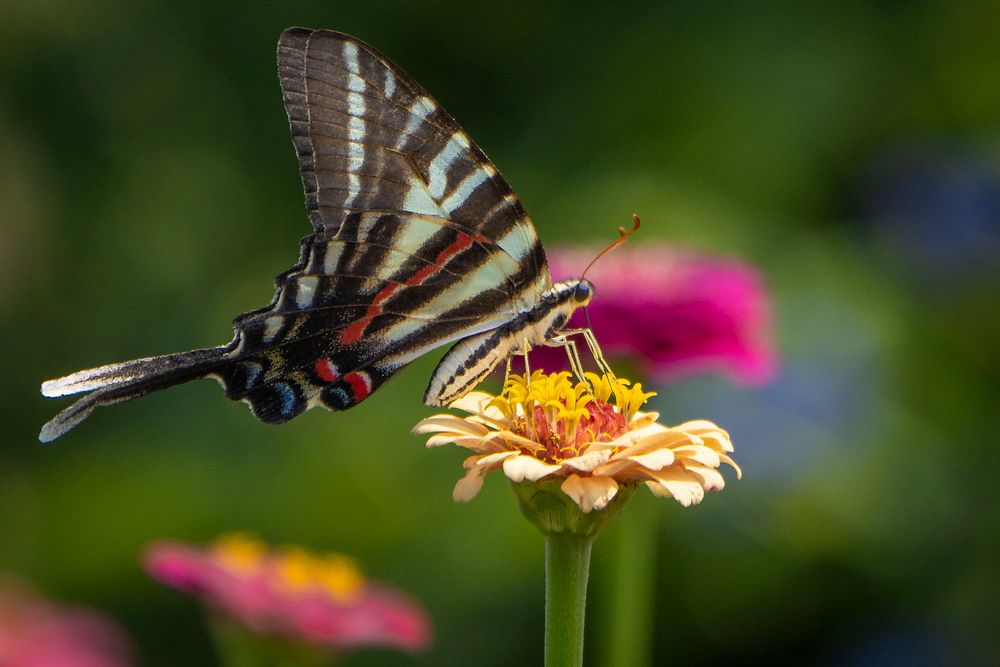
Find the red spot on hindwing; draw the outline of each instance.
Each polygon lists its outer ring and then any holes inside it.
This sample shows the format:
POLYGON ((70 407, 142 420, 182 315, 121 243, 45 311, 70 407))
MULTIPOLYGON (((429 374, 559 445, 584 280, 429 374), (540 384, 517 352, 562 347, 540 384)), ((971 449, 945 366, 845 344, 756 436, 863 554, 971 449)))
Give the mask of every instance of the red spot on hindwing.
POLYGON ((328 358, 320 358, 315 363, 314 367, 317 375, 323 380, 327 382, 334 382, 340 378, 340 374, 335 365, 328 358))
POLYGON ((359 371, 349 373, 343 377, 345 381, 351 386, 354 400, 358 402, 367 397, 372 392, 372 385, 370 376, 365 372, 359 371))

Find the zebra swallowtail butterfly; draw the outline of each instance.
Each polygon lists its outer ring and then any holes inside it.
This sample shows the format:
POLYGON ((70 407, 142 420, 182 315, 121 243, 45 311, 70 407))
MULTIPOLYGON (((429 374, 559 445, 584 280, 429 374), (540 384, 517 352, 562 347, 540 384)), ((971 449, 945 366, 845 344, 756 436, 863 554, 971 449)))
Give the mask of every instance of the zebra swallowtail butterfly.
POLYGON ((105 365, 42 383, 42 394, 49 397, 86 393, 41 428, 40 441, 51 441, 82 421, 95 407, 117 403, 196 378, 214 377, 232 399, 246 401, 259 420, 280 424, 317 405, 340 411, 361 402, 410 361, 443 344, 458 341, 440 360, 423 398, 428 405, 445 405, 468 392, 501 362, 538 344, 572 345, 564 328, 572 312, 590 300, 594 287, 584 279, 553 283, 537 233, 515 193, 457 123, 419 84, 370 45, 340 32, 293 28, 283 31, 278 46, 278 71, 313 233, 302 240, 299 263, 276 278, 276 294, 269 305, 236 317, 234 340, 223 346, 105 365))

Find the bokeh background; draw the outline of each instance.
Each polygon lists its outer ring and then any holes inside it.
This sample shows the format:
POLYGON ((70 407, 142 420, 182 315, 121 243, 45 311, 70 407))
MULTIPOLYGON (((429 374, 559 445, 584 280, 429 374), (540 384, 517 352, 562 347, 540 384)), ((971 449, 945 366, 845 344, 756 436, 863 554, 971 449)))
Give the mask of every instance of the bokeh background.
MULTIPOLYGON (((996 454, 1000 424, 1000 4, 959 2, 593 3, 310 2, 286 3, 5 0, 0 8, 0 343, 3 355, 0 473, 0 569, 28 580, 52 597, 101 608, 126 626, 145 665, 214 664, 213 648, 194 602, 148 579, 137 555, 155 537, 202 541, 235 528, 255 531, 269 540, 353 553, 371 575, 394 582, 423 600, 439 628, 435 646, 421 657, 371 650, 344 664, 538 664, 542 637, 542 540, 519 515, 507 484, 494 478, 469 506, 450 499, 462 453, 427 449, 407 429, 430 412, 419 400, 436 358, 420 359, 358 410, 337 415, 315 410, 278 429, 261 425, 205 381, 103 411, 50 447, 36 443, 37 430, 62 404, 38 396, 40 380, 100 363, 228 342, 231 317, 271 299, 272 277, 292 264, 308 225, 275 71, 276 37, 288 25, 336 28, 371 42, 410 72, 463 124, 520 193, 545 242, 608 238, 638 210, 645 225, 635 242, 666 239, 756 264, 774 296, 781 372, 769 386, 747 388, 710 374, 659 387, 656 405, 671 423, 704 416, 730 429, 745 476, 691 510, 660 500, 648 514, 656 548, 654 663, 974 664, 1000 660, 1000 458, 996 454)), ((589 618, 589 644, 600 643, 605 572, 623 566, 598 544, 589 618)))

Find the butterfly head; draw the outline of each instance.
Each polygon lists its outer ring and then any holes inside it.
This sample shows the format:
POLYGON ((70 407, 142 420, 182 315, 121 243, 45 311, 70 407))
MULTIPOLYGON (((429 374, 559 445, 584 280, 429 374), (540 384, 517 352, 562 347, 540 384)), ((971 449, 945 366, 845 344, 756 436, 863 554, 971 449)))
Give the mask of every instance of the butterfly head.
POLYGON ((572 295, 572 299, 575 305, 579 307, 587 305, 593 296, 594 292, 594 286, 590 281, 582 279, 577 281, 573 289, 572 295))
POLYGON ((547 303, 545 310, 555 308, 565 313, 567 320, 569 315, 578 308, 586 306, 594 296, 595 290, 594 285, 586 279, 572 279, 558 282, 553 287, 543 298, 543 302, 547 303))

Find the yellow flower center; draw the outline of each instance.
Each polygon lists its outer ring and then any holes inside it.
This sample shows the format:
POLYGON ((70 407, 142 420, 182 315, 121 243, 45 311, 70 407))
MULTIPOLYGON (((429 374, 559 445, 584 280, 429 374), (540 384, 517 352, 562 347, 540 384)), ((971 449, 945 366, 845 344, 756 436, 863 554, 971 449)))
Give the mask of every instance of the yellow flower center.
POLYGON ((323 555, 314 554, 300 547, 290 546, 277 550, 270 550, 265 543, 247 533, 235 533, 222 536, 213 544, 212 553, 219 565, 231 572, 247 576, 259 574, 266 568, 273 574, 275 586, 288 593, 299 593, 310 590, 319 589, 337 600, 348 601, 357 597, 364 586, 365 578, 354 561, 346 556, 334 553, 323 555))
POLYGON ((521 447, 523 452, 552 463, 583 454, 591 442, 609 442, 629 430, 631 421, 637 410, 656 392, 643 392, 641 384, 632 385, 625 379, 586 373, 588 382, 571 383, 569 372, 547 374, 542 371, 537 371, 528 378, 520 375, 510 375, 500 395, 489 404, 499 409, 514 426, 515 433, 538 444, 536 448, 521 447))
POLYGON ((352 599, 362 589, 364 577, 352 559, 339 554, 315 555, 299 547, 286 547, 276 558, 277 571, 279 584, 292 592, 299 592, 307 589, 320 588, 333 597, 339 600, 352 599))
POLYGON ((224 568, 242 574, 248 575, 256 572, 263 562, 267 552, 267 546, 248 533, 233 533, 221 536, 215 542, 212 549, 213 555, 224 568))

